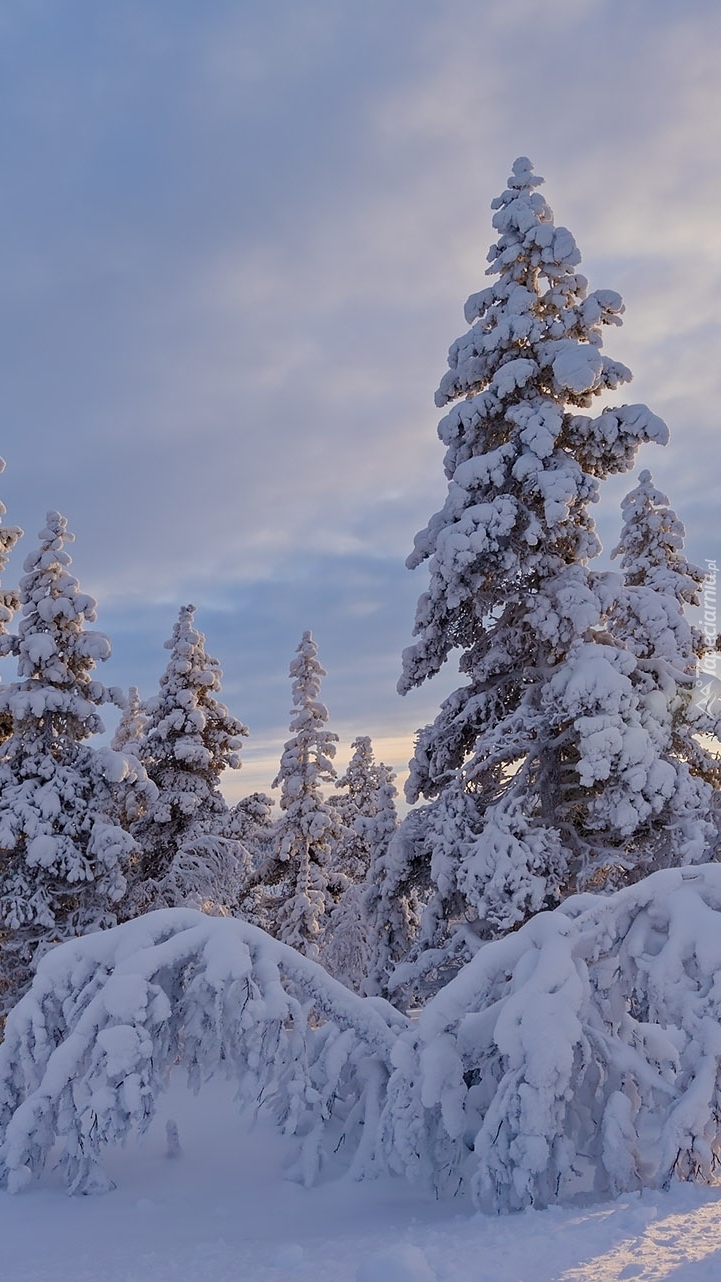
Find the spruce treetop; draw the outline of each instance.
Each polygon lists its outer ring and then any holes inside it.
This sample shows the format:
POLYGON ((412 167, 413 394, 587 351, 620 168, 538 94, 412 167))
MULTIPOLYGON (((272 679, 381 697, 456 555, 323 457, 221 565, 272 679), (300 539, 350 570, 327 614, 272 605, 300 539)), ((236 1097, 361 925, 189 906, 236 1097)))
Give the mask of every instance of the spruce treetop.
MULTIPOLYGON (((446 449, 444 464, 449 484, 445 505, 416 537, 408 568, 430 561, 430 585, 419 601, 414 632, 420 639, 405 651, 399 690, 403 693, 436 673, 454 647, 471 648, 502 602, 528 601, 540 584, 595 556, 601 548, 588 509, 597 500, 599 479, 632 466, 638 444, 649 439, 664 444, 669 433, 661 420, 641 404, 604 409, 597 419, 577 413, 603 393, 631 380, 630 370, 601 353, 603 327, 619 324, 624 305, 615 290, 588 291, 587 280, 575 270, 581 258, 570 231, 554 226, 551 208, 536 189, 542 183, 525 157, 516 161, 506 190, 494 203, 493 227, 501 234, 489 253, 489 273, 499 279, 467 300, 465 315, 472 328, 453 343, 435 401, 440 407, 455 402, 437 427, 446 449)), ((552 618, 538 619, 542 628, 568 645, 576 631, 562 600, 555 598, 552 618)), ((572 614, 592 607, 583 577, 576 576, 572 614)))
POLYGON ((318 649, 311 632, 307 630, 303 635, 290 666, 293 703, 290 726, 293 736, 285 745, 280 770, 272 786, 277 787, 285 782, 280 801, 281 808, 286 809, 293 804, 298 788, 314 790, 321 781, 334 781, 336 776, 332 761, 335 756, 338 735, 324 728, 328 718, 328 710, 320 700, 321 678, 328 675, 317 657, 318 649), (292 777, 297 781, 289 787, 287 781, 292 777))
POLYGON ((620 566, 628 586, 646 586, 674 596, 680 603, 698 606, 700 602, 700 589, 705 577, 704 570, 688 561, 684 554, 685 527, 671 506, 668 497, 655 487, 651 472, 645 468, 639 475, 638 484, 622 501, 623 527, 619 543, 610 555, 620 558, 620 566))
POLYGON ((46 515, 46 524, 39 534, 39 546, 26 556, 20 586, 21 614, 17 636, 11 639, 13 652, 17 655, 19 682, 8 688, 11 710, 16 721, 24 716, 40 720, 48 714, 72 719, 74 740, 104 731, 104 725, 95 708, 107 702, 123 706, 122 692, 116 687, 109 688, 92 676, 96 663, 107 660, 111 652, 110 642, 104 633, 88 630, 83 625, 96 620, 96 601, 81 590, 77 580, 70 571, 71 558, 64 545, 75 540, 65 518, 53 510, 46 515))
POLYGON ((239 768, 241 743, 248 731, 214 696, 221 690, 222 672, 218 661, 206 652, 204 635, 194 626, 196 607, 191 604, 181 608, 171 638, 163 644, 172 653, 160 682, 159 694, 145 705, 148 721, 143 737, 143 755, 159 763, 168 763, 217 778, 226 767, 239 768))
MULTIPOLYGON (((131 827, 143 855, 134 866, 129 902, 134 911, 186 902, 206 905, 208 911, 226 911, 235 900, 243 855, 237 842, 225 835, 229 810, 218 785, 223 769, 240 767, 240 748, 247 729, 216 696, 221 691, 222 671, 217 660, 206 652, 204 635, 195 627, 195 605, 183 606, 165 648, 171 653, 156 696, 138 708, 140 734, 135 742, 128 741, 157 790, 157 796, 131 827)), ((121 726, 121 738, 129 727, 121 726)))
MULTIPOLYGON (((682 814, 686 828, 694 820, 696 848, 704 855, 710 835, 704 827, 712 808, 711 784, 718 786, 720 771, 718 752, 719 726, 713 712, 713 688, 705 687, 699 664, 708 648, 701 630, 687 616, 687 607, 701 607, 705 572, 687 559, 684 550, 685 529, 665 494, 656 488, 649 470, 640 472, 638 484, 622 501, 623 525, 620 540, 611 556, 620 557, 623 580, 613 612, 613 632, 637 658, 636 684, 643 692, 646 715, 655 719, 654 737, 657 743, 667 742, 667 752, 678 773, 671 805, 682 814)), ((672 834, 677 858, 684 845, 677 833, 672 834)))
POLYGON ((704 571, 686 559, 684 551, 685 529, 666 496, 655 487, 650 470, 640 472, 638 484, 622 501, 623 524, 619 543, 610 555, 620 558, 624 586, 616 607, 616 629, 629 647, 641 660, 665 661, 670 676, 681 683, 695 674, 697 661, 704 649, 702 634, 686 619, 685 606, 700 606, 704 571))

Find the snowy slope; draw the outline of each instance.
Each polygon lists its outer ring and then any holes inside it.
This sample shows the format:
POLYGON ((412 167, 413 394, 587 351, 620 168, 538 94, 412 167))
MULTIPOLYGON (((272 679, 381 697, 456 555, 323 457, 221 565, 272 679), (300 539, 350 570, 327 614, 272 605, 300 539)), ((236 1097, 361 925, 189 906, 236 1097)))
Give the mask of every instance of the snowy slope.
POLYGON ((585 1210, 554 1210, 497 1218, 483 1217, 459 1201, 441 1202, 397 1178, 359 1184, 337 1181, 306 1190, 282 1178, 287 1145, 265 1122, 249 1129, 232 1103, 231 1089, 226 1082, 211 1083, 197 1099, 176 1081, 145 1141, 109 1156, 105 1164, 118 1185, 114 1192, 98 1198, 68 1198, 52 1171, 29 1190, 14 1197, 0 1192, 0 1282, 219 1282, 365 1282, 614 1282, 632 1278, 644 1282, 717 1282, 721 1275, 721 1190, 676 1184, 669 1193, 648 1193, 585 1210), (169 1116, 177 1120, 183 1154, 174 1160, 166 1156, 165 1124, 169 1116))

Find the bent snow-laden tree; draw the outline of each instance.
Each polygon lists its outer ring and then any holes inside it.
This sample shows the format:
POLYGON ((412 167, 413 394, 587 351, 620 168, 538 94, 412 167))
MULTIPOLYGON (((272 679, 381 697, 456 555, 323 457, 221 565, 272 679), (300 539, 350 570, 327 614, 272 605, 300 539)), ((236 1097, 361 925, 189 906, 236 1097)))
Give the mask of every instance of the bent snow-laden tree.
POLYGON ((613 887, 633 868, 635 835, 667 801, 655 746, 644 726, 633 682, 634 655, 609 641, 604 622, 611 601, 606 581, 587 567, 601 549, 589 512, 604 477, 631 468, 640 442, 666 442, 667 427, 642 404, 606 408, 596 417, 579 412, 631 377, 629 370, 602 354, 602 329, 620 323, 622 300, 613 290, 588 291, 574 238, 555 224, 528 159, 516 160, 508 187, 493 205, 498 240, 488 254, 495 282, 468 300, 465 315, 472 329, 453 344, 435 402, 452 406, 437 428, 446 448, 447 500, 416 541, 409 568, 429 561, 430 585, 419 599, 415 625, 416 642, 403 653, 402 694, 434 675, 456 648, 467 682, 446 699, 434 723, 420 732, 406 792, 409 800, 433 799, 427 857, 434 890, 421 934, 424 947, 443 946, 449 922, 462 922, 465 954, 478 942, 503 933, 580 886, 613 887))
POLYGON ((159 694, 144 705, 145 723, 133 748, 158 790, 157 798, 130 828, 143 853, 133 869, 133 882, 127 903, 130 914, 153 907, 187 904, 213 912, 228 910, 234 906, 245 874, 244 852, 238 843, 224 836, 229 811, 218 784, 224 769, 240 767, 240 747, 247 730, 216 697, 221 688, 222 673, 217 660, 206 653, 204 635, 194 626, 195 606, 182 607, 171 638, 165 645, 172 654, 161 680, 159 694))
POLYGON ((493 1212, 608 1197, 681 1179, 709 1180, 717 1166, 721 1143, 721 866, 664 870, 608 896, 580 895, 483 948, 411 1023, 382 1000, 357 998, 310 959, 238 919, 213 919, 189 909, 161 910, 116 928, 62 944, 40 963, 31 989, 10 1014, 0 1052, 0 1185, 15 1192, 40 1173, 58 1140, 60 1166, 72 1192, 94 1192, 109 1187, 100 1166, 103 1150, 148 1127, 174 1064, 185 1066, 192 1085, 220 1071, 238 1081, 240 1103, 252 1110, 267 1102, 285 1133, 299 1138, 295 1174, 310 1183, 323 1168, 359 1178, 388 1170, 452 1193, 465 1185, 481 1209, 493 1212))
POLYGON ((95 749, 83 741, 104 729, 98 709, 105 703, 122 704, 121 691, 104 686, 94 675, 96 664, 110 656, 110 644, 105 634, 86 630, 84 624, 95 619, 95 600, 83 593, 68 568, 71 560, 63 545, 72 538, 61 515, 49 511, 38 549, 26 558, 20 586, 21 616, 18 635, 3 638, 5 649, 17 655, 19 681, 0 687, 0 712, 10 733, 0 748, 0 1008, 8 1009, 28 984, 35 959, 59 940, 115 924, 118 905, 124 894, 129 859, 136 848, 132 837, 113 821, 117 792, 121 789, 138 791, 146 804, 155 792, 137 761, 107 748, 95 749))
POLYGON ((717 978, 721 965, 721 867, 715 865, 663 870, 610 896, 573 896, 554 912, 539 914, 517 931, 486 945, 425 1008, 413 1030, 401 1035, 381 1126, 381 1149, 390 1168, 455 1191, 461 1183, 470 1187, 479 1208, 492 1212, 612 1196, 646 1187, 666 1187, 674 1177, 708 1181, 718 1169, 721 1150, 721 992, 717 978))
POLYGON ((32 988, 9 1016, 0 1053, 0 1186, 15 1192, 41 1173, 57 1140, 62 1142, 58 1161, 70 1192, 99 1193, 111 1186, 100 1165, 103 1150, 148 1127, 175 1064, 183 1065, 193 1088, 217 1072, 237 1080, 240 1104, 255 1109, 267 1103, 285 1134, 299 1136, 296 1175, 310 1184, 325 1160, 340 1149, 343 1167, 357 1178, 374 1172, 378 1124, 396 1036, 408 1022, 383 1001, 357 998, 313 961, 239 920, 211 918, 190 909, 164 909, 115 928, 60 946, 40 964, 32 988))

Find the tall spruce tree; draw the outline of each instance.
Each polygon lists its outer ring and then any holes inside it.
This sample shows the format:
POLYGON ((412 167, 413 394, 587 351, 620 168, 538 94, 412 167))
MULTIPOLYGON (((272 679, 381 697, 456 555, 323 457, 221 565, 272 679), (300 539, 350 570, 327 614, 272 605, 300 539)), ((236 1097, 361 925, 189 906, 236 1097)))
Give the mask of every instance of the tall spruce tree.
POLYGON ((11 731, 0 749, 0 1002, 7 1007, 29 983, 34 963, 54 942, 114 924, 119 903, 125 893, 128 862, 136 847, 132 837, 113 821, 115 790, 131 785, 147 798, 154 792, 137 763, 108 748, 95 749, 84 741, 104 729, 98 708, 107 703, 122 704, 120 690, 104 686, 93 673, 97 663, 110 657, 110 643, 105 635, 84 626, 95 619, 95 603, 69 571, 71 560, 64 543, 73 540, 64 517, 49 511, 38 548, 27 556, 20 585, 21 615, 18 636, 5 638, 18 660, 18 681, 0 687, 0 712, 11 731))
POLYGON ((337 817, 323 795, 322 784, 335 782, 336 774, 333 764, 338 736, 327 729, 328 711, 320 699, 321 678, 327 674, 317 658, 317 648, 310 631, 305 631, 290 666, 293 700, 290 727, 293 736, 285 743, 278 774, 272 786, 281 788, 280 801, 281 815, 276 834, 275 858, 264 870, 264 884, 276 887, 268 929, 279 939, 310 957, 316 957, 328 902, 328 878, 331 853, 339 832, 337 817))
POLYGON ((588 293, 575 240, 565 228, 557 227, 527 158, 516 160, 507 188, 493 204, 497 240, 487 255, 495 282, 469 299, 464 313, 471 329, 453 344, 435 403, 452 406, 437 428, 446 448, 447 502, 417 537, 409 568, 429 562, 430 584, 418 601, 414 644, 403 653, 402 694, 429 679, 457 649, 466 683, 445 700, 434 723, 420 731, 407 790, 408 800, 432 799, 427 850, 433 889, 421 937, 428 948, 446 939, 450 922, 460 922, 465 941, 500 935, 578 887, 613 885, 627 874, 634 832, 662 802, 653 769, 656 750, 644 728, 631 676, 636 660, 623 647, 609 644, 604 619, 610 604, 607 582, 587 566, 601 549, 589 511, 604 477, 631 468, 640 442, 668 440, 666 426, 642 404, 606 408, 596 417, 578 412, 632 377, 626 367, 602 355, 602 329, 621 323, 622 299, 610 289, 588 293))
POLYGON ((195 606, 182 607, 171 638, 164 645, 171 653, 156 696, 145 703, 146 724, 133 748, 158 790, 157 798, 130 828, 143 853, 134 868, 131 901, 133 911, 145 911, 150 907, 189 904, 210 911, 223 911, 232 907, 243 877, 243 854, 237 843, 224 835, 229 811, 218 784, 224 769, 240 767, 240 746, 247 730, 216 696, 221 690, 222 673, 218 661, 206 652, 204 635, 195 627, 195 606))

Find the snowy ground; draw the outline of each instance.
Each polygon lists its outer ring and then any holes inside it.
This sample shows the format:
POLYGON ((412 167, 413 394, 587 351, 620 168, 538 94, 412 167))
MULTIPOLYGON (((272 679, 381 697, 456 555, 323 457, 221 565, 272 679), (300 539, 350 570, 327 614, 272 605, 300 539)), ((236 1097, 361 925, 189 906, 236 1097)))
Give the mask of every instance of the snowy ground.
POLYGON ((106 1165, 119 1187, 101 1198, 67 1198, 54 1174, 16 1198, 0 1192, 0 1279, 4 1282, 240 1282, 476 1282, 657 1282, 717 1282, 721 1277, 721 1191, 677 1184, 669 1194, 653 1193, 586 1210, 533 1212, 491 1220, 454 1201, 444 1204, 396 1179, 358 1184, 335 1182, 307 1191, 282 1178, 285 1143, 266 1123, 249 1130, 234 1110, 228 1086, 223 1081, 194 1098, 178 1083, 169 1095, 164 1110, 144 1142, 112 1155, 106 1165), (169 1115, 178 1120, 183 1154, 174 1160, 166 1156, 165 1123, 169 1115))

